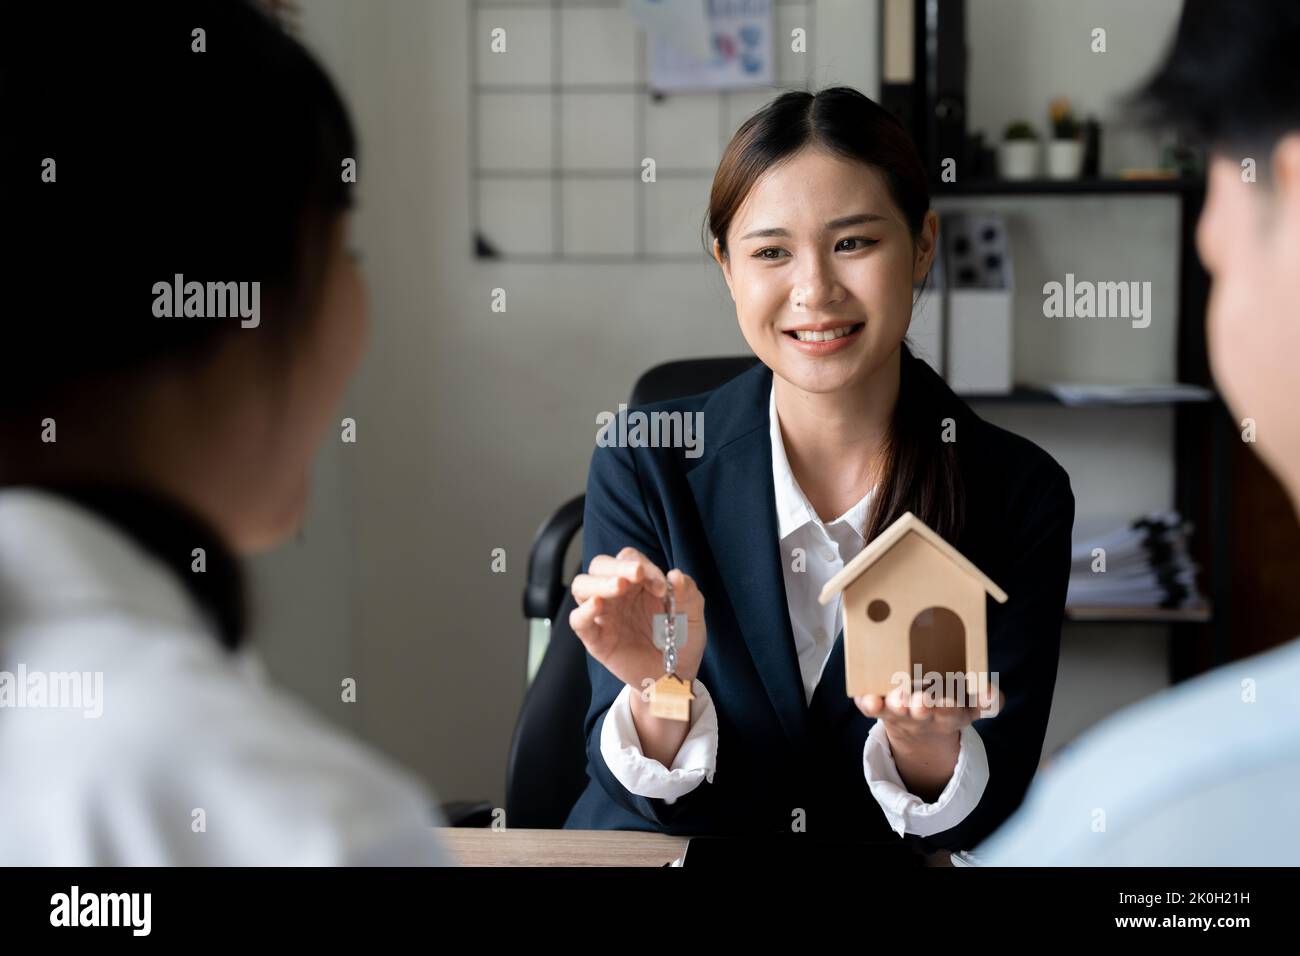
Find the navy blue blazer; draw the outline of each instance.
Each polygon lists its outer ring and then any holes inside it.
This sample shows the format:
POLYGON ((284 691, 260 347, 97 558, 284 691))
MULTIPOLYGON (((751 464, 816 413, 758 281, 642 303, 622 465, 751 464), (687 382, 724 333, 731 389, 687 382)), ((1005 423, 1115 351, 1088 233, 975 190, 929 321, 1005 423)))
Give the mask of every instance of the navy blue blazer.
MULTIPOLYGON (((592 701, 585 721, 589 783, 565 822, 571 828, 649 830, 683 835, 788 832, 801 808, 807 833, 837 839, 896 839, 864 779, 863 748, 872 723, 845 693, 843 634, 839 633, 810 705, 806 701, 785 596, 771 466, 769 399, 773 373, 761 364, 712 392, 646 406, 650 410, 704 412, 703 453, 689 459, 681 448, 596 447, 589 471, 583 535, 583 570, 595 555, 633 546, 664 570, 679 567, 696 581, 706 600, 707 645, 699 674, 716 706, 719 728, 716 776, 672 804, 632 794, 611 774, 599 750, 604 717, 624 684, 589 656, 592 701)), ((1067 474, 1049 455, 1027 440, 979 419, 927 365, 904 352, 905 370, 956 422, 959 465, 967 490, 966 525, 955 545, 1010 595, 1006 605, 988 601, 989 664, 1007 700, 1000 714, 974 723, 987 751, 990 779, 978 805, 959 825, 921 841, 923 849, 974 847, 1020 804, 1039 761, 1055 682, 1070 558, 1074 500, 1067 474)))

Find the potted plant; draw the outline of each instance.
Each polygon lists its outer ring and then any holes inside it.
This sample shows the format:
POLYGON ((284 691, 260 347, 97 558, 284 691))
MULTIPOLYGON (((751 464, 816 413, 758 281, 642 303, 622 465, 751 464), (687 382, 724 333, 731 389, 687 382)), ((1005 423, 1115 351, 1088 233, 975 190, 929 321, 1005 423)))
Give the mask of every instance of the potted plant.
POLYGON ((1018 121, 1008 124, 998 148, 998 163, 999 173, 1002 178, 1012 180, 1022 180, 1031 179, 1038 175, 1040 149, 1037 132, 1026 122, 1018 121))
POLYGON ((1078 178, 1082 170, 1084 151, 1080 125, 1074 117, 1068 99, 1059 97, 1050 104, 1052 138, 1047 145, 1047 174, 1049 178, 1057 180, 1078 178))

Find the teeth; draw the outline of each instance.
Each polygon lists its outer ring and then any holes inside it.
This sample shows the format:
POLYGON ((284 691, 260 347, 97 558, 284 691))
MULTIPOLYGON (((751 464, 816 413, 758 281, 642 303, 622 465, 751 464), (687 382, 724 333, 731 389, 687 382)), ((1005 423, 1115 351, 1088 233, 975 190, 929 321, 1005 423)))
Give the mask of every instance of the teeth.
POLYGON ((855 326, 844 326, 832 330, 820 331, 795 330, 794 335, 799 341, 812 342, 829 341, 843 337, 851 332, 855 326))

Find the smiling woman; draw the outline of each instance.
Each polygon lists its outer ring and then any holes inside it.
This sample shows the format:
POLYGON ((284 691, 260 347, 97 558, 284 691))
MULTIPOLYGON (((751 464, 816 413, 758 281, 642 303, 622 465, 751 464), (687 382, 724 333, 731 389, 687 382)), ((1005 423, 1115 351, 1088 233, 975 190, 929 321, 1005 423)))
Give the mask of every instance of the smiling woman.
POLYGON ((568 826, 706 833, 790 829, 871 838, 932 838, 938 848, 970 847, 1014 810, 1037 766, 1052 696, 1070 555, 1073 498, 1065 472, 1035 445, 981 421, 906 345, 915 283, 924 281, 935 255, 938 227, 919 155, 898 121, 854 89, 781 94, 740 126, 721 159, 709 203, 706 239, 734 301, 739 328, 761 364, 713 392, 651 406, 650 411, 703 415, 710 442, 694 459, 679 448, 597 447, 590 468, 584 529, 584 572, 574 579, 571 626, 589 651, 593 697, 586 722, 590 784, 569 816, 568 826), (1007 705, 987 720, 974 707, 927 703, 918 688, 900 687, 885 700, 846 695, 841 602, 817 603, 818 592, 878 534, 907 510, 913 512, 1004 587, 1011 599, 988 610, 989 671, 999 674, 1007 705), (657 718, 639 688, 663 672, 648 629, 670 583, 690 636, 675 669, 693 692, 688 722, 657 718))
MULTIPOLYGON (((736 306, 741 330, 754 353, 775 373, 776 402, 787 444, 803 445, 787 451, 804 460, 818 452, 789 435, 802 428, 792 419, 821 405, 848 390, 868 399, 855 419, 847 460, 842 446, 835 456, 855 473, 842 481, 800 480, 818 514, 833 520, 883 477, 867 540, 909 509, 947 539, 961 533, 964 494, 952 447, 919 434, 926 417, 911 414, 913 404, 896 405, 902 342, 911 318, 914 283, 926 278, 935 253, 938 220, 929 207, 928 189, 920 158, 903 128, 884 109, 852 89, 834 88, 817 94, 785 93, 741 126, 720 162, 710 199, 707 228, 713 237, 711 252, 721 267, 736 306), (919 501, 904 502, 904 489, 920 486, 930 492, 919 501), (884 467, 892 450, 896 461, 884 467)), ((801 464, 791 458, 798 478, 801 464)))

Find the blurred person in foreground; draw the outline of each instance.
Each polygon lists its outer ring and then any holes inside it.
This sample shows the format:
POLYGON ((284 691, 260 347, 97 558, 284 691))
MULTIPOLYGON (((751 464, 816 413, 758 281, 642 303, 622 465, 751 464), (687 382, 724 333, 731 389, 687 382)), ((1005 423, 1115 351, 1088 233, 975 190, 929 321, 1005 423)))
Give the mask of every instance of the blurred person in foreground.
MULTIPOLYGON (((1296 865, 1300 852, 1300 704, 1300 639, 1201 676, 1110 717, 1068 750, 1032 787, 1020 812, 976 851, 982 862, 999 865, 1296 865)), ((1213 374, 1236 422, 1250 417, 1257 423, 1257 450, 1300 509, 1300 419, 1294 412, 1300 345, 1300 66, 1300 6, 1289 0, 1187 0, 1169 57, 1139 96, 1161 121, 1172 123, 1208 146, 1207 200, 1197 228, 1198 251, 1211 277, 1207 333, 1213 374), (1255 161, 1257 181, 1246 174, 1245 160, 1255 161)))
POLYGON ((423 864, 447 861, 432 831, 438 812, 416 780, 263 682, 241 643, 247 628, 237 555, 264 550, 295 534, 304 516, 313 453, 338 425, 335 409, 362 350, 367 320, 363 282, 346 242, 351 188, 341 171, 357 153, 348 114, 330 80, 302 47, 246 1, 87 6, 71 25, 58 5, 21 4, 0 14, 0 208, 6 310, 0 360, 0 860, 9 865, 260 864, 423 864))

